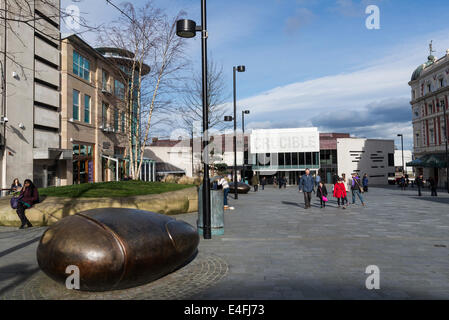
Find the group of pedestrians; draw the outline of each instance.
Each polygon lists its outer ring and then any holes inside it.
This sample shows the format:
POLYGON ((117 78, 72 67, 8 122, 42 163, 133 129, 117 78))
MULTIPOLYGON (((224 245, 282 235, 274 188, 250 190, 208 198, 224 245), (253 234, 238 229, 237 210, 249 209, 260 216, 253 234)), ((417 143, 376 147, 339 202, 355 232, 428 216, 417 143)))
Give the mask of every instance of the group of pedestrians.
MULTIPOLYGON (((436 180, 432 177, 430 177, 427 181, 429 184, 429 185, 431 192, 431 196, 433 197, 437 197, 437 186, 438 184, 436 180)), ((418 190, 418 196, 422 196, 422 190, 426 181, 425 181, 422 174, 420 174, 416 180, 416 182, 415 180, 418 190)))
MULTIPOLYGON (((333 187, 332 196, 337 199, 338 208, 343 207, 344 210, 349 205, 348 196, 350 190, 352 194, 352 204, 356 204, 356 197, 358 197, 362 205, 365 206, 365 202, 362 194, 368 191, 368 178, 365 174, 362 180, 357 173, 353 173, 352 179, 347 179, 345 174, 342 174, 342 177, 337 177, 336 182, 333 187)), ((299 185, 299 192, 304 194, 305 209, 311 208, 312 192, 315 192, 315 186, 316 188, 316 196, 320 199, 320 208, 325 208, 328 201, 328 192, 326 187, 318 174, 315 179, 310 173, 310 169, 306 169, 305 174, 301 177, 299 185)))

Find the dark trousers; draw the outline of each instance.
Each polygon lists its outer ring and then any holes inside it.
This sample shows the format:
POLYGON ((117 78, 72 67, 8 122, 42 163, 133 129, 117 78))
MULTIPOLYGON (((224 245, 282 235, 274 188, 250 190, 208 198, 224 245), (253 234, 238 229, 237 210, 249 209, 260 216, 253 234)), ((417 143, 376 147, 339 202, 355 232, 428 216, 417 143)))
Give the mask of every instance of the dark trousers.
POLYGON ((16 211, 21 221, 21 226, 25 226, 26 225, 30 226, 32 225, 25 215, 25 211, 27 208, 23 203, 19 201, 18 206, 16 211))
POLYGON ((437 192, 436 188, 431 188, 431 196, 437 196, 437 192))
POLYGON ((258 185, 254 185, 254 191, 257 192, 258 190, 258 185))
POLYGON ((262 190, 264 190, 265 185, 264 184, 260 185, 262 186, 262 190))
POLYGON ((364 188, 363 186, 364 192, 368 192, 368 186, 364 186, 364 188))
POLYGON ((422 186, 418 185, 418 195, 421 196, 422 196, 421 187, 422 186))
POLYGON ((326 206, 326 202, 321 198, 320 199, 320 204, 323 208, 324 207, 326 206))
POLYGON ((310 192, 304 192, 303 191, 304 195, 305 208, 310 208, 311 206, 311 199, 312 193, 310 192))

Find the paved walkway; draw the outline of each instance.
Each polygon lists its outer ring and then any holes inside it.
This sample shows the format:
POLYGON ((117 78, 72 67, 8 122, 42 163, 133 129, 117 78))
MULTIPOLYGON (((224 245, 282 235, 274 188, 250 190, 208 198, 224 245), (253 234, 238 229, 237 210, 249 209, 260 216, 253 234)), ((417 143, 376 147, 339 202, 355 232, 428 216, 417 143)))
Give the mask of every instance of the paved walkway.
MULTIPOLYGON (((240 195, 238 200, 233 200, 230 194, 230 203, 237 209, 225 213, 225 235, 208 240, 201 240, 199 248, 201 259, 216 257, 227 264, 226 274, 216 277, 214 282, 182 298, 201 299, 449 299, 449 196, 443 193, 437 198, 431 198, 429 192, 419 199, 416 190, 411 189, 403 192, 395 187, 371 188, 366 196, 367 208, 362 208, 359 203, 346 210, 338 209, 333 199, 326 209, 320 209, 315 197, 313 209, 303 210, 303 196, 293 187, 282 190, 269 187, 264 191, 240 195), (377 265, 380 270, 380 290, 367 290, 365 268, 370 265, 377 265)), ((19 289, 39 273, 35 256, 38 238, 43 232, 43 228, 20 230, 0 227, 0 298, 19 299, 24 297, 19 289)), ((196 225, 196 214, 184 214, 176 217, 196 225)), ((171 282, 171 286, 184 285, 179 282, 171 282)), ((132 298, 148 298, 143 294, 132 298)))

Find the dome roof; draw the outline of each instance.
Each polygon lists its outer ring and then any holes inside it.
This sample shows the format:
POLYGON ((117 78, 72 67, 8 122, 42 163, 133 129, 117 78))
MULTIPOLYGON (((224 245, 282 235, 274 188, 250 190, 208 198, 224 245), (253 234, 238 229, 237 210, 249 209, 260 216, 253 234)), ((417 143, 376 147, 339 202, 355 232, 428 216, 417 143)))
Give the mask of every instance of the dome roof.
POLYGON ((423 70, 432 65, 435 63, 436 59, 433 55, 430 55, 427 62, 421 65, 413 72, 412 76, 411 81, 413 81, 417 80, 420 76, 423 70))

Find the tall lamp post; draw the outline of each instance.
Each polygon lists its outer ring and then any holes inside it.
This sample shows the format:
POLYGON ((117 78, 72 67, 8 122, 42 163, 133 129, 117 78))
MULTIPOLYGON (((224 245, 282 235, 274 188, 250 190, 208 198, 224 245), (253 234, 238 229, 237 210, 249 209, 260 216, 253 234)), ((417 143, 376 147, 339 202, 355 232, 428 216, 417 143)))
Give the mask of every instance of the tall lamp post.
POLYGON ((246 114, 250 114, 250 111, 248 110, 242 110, 242 124, 243 142, 243 163, 242 176, 244 183, 245 181, 246 172, 245 167, 245 132, 244 119, 244 115, 246 114))
POLYGON ((234 109, 234 114, 233 118, 234 122, 234 135, 233 139, 234 145, 234 191, 235 199, 238 199, 237 184, 238 183, 237 178, 237 141, 236 137, 237 133, 237 121, 236 123, 237 118, 236 113, 237 115, 236 108, 236 72, 245 72, 246 70, 245 66, 241 65, 236 67, 235 65, 233 68, 233 87, 234 109))
POLYGON ((181 37, 186 38, 194 38, 197 32, 201 32, 202 38, 202 99, 203 141, 202 145, 203 153, 203 171, 204 171, 202 196, 203 208, 203 235, 204 239, 211 239, 211 219, 210 196, 209 158, 208 147, 208 107, 207 94, 208 90, 207 85, 207 40, 208 36, 206 14, 206 0, 201 0, 201 26, 197 26, 195 21, 186 19, 178 20, 176 26, 176 34, 181 37))
POLYGON ((399 134, 396 136, 401 137, 401 141, 402 157, 402 166, 403 170, 402 172, 405 177, 406 172, 405 174, 405 170, 404 156, 403 141, 403 134, 399 134))

